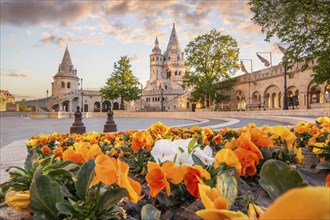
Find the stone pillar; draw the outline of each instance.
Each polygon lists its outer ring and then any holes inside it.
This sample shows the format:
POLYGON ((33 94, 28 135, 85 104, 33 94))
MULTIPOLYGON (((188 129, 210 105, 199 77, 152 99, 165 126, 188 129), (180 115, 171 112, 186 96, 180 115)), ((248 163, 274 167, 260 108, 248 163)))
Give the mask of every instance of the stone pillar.
POLYGON ((81 107, 77 106, 77 109, 75 113, 74 112, 74 116, 75 118, 71 128, 70 129, 70 133, 73 133, 82 134, 86 132, 86 128, 83 123, 82 120, 82 114, 80 110, 80 108, 81 107))
POLYGON ((113 121, 113 116, 114 114, 111 108, 110 107, 107 113, 107 120, 104 126, 104 128, 103 132, 116 132, 117 130, 116 124, 114 120, 113 121))

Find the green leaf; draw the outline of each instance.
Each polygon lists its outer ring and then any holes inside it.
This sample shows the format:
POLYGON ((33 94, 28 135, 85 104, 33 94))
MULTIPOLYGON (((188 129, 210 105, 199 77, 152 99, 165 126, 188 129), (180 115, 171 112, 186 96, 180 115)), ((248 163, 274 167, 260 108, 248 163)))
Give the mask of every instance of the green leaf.
POLYGON ((112 188, 108 187, 107 191, 103 193, 97 205, 97 210, 105 210, 107 211, 113 208, 123 197, 127 195, 127 191, 125 189, 121 188, 112 188))
POLYGON ((38 163, 39 157, 36 151, 35 150, 31 150, 29 151, 24 164, 24 168, 28 171, 32 171, 33 167, 40 163, 38 163))
POLYGON ((76 219, 79 215, 80 217, 80 215, 69 202, 65 201, 66 202, 60 202, 56 203, 56 207, 59 213, 60 214, 67 215, 71 217, 72 219, 72 217, 76 217, 76 219))
POLYGON ((206 166, 200 158, 194 154, 192 154, 192 158, 195 165, 199 165, 203 167, 204 169, 206 166))
POLYGON ((52 181, 48 176, 42 174, 42 170, 40 166, 39 166, 36 171, 33 177, 32 183, 30 189, 30 208, 35 212, 43 213, 47 219, 58 219, 59 214, 56 208, 56 203, 64 201, 64 196, 60 189, 60 187, 57 183, 52 181))
POLYGON ((197 142, 196 139, 193 138, 189 143, 188 146, 188 153, 190 154, 193 150, 196 143, 197 142))
POLYGON ((75 189, 76 187, 78 197, 84 200, 84 199, 87 194, 88 193, 90 184, 95 176, 95 170, 94 172, 95 163, 95 159, 90 159, 88 162, 84 163, 82 167, 79 170, 77 174, 77 181, 75 184, 75 189))
POLYGON ((227 200, 228 201, 228 205, 227 209, 231 209, 230 208, 233 204, 234 203, 238 193, 237 186, 237 182, 234 176, 230 175, 227 173, 222 173, 217 177, 216 188, 220 191, 222 196, 224 196, 227 200))
POLYGON ((58 169, 56 170, 52 170, 47 173, 47 175, 54 178, 58 178, 60 177, 62 178, 73 179, 74 175, 69 171, 62 169, 58 169))
POLYGON ((307 185, 304 180, 299 173, 290 166, 283 162, 278 160, 270 159, 265 162, 262 167, 260 173, 260 178, 259 182, 263 189, 269 194, 270 198, 274 200, 276 198, 290 189, 298 187, 302 187, 307 185))
POLYGON ((160 219, 161 211, 160 211, 156 208, 150 204, 147 204, 143 206, 141 212, 141 219, 144 220, 155 220, 160 219))

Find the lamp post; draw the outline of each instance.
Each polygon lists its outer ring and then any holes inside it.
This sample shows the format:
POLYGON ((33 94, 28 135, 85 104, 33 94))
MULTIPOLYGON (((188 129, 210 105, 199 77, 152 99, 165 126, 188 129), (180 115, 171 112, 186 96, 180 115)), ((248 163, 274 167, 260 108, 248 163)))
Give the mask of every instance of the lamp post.
POLYGON ((84 96, 83 91, 83 86, 82 82, 83 84, 83 80, 81 77, 81 94, 82 98, 81 103, 81 112, 84 112, 83 103, 83 94, 84 96))
POLYGON ((283 62, 284 57, 285 59, 286 49, 282 47, 278 44, 278 48, 280 49, 284 56, 283 55, 282 62, 284 66, 284 89, 283 106, 283 110, 288 110, 288 106, 287 93, 287 66, 286 62, 283 62))
POLYGON ((141 111, 143 108, 143 102, 142 98, 143 92, 143 87, 142 83, 140 83, 141 89, 141 95, 140 100, 141 98, 141 111))
MULTIPOLYGON (((248 88, 249 92, 248 97, 248 103, 250 106, 251 102, 250 87, 251 75, 253 71, 253 68, 252 59, 240 59, 242 67, 244 66, 243 62, 244 60, 246 61, 250 61, 251 69, 251 71, 248 78, 248 83, 249 81, 248 88)), ((246 71, 245 67, 244 68, 246 71)))
POLYGON ((164 90, 165 89, 161 88, 160 92, 161 98, 160 96, 161 100, 161 112, 163 112, 163 94, 164 90))

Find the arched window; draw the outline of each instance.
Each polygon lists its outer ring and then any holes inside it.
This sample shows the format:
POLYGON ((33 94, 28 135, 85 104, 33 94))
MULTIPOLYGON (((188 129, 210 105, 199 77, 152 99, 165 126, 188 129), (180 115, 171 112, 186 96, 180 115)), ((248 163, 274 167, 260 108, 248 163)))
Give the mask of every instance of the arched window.
POLYGON ((326 102, 330 102, 330 84, 328 84, 325 88, 325 96, 324 94, 325 100, 326 102))
POLYGON ((311 103, 320 103, 320 96, 321 90, 319 86, 316 85, 312 87, 310 92, 311 94, 311 103))
POLYGON ((70 88, 71 87, 71 83, 69 81, 67 84, 67 88, 70 88))
POLYGON ((159 61, 159 57, 157 57, 157 61, 159 61))
POLYGON ((63 81, 61 84, 62 89, 63 88, 65 88, 65 83, 63 81))

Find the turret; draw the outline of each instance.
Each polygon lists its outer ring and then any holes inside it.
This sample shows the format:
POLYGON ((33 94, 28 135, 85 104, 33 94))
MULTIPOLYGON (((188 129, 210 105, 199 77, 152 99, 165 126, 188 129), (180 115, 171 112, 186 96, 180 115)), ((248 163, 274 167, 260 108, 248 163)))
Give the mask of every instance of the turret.
POLYGON ((162 79, 162 71, 163 59, 164 59, 160 49, 159 46, 158 38, 156 37, 154 45, 154 49, 153 47, 152 52, 150 55, 150 81, 154 81, 162 79))
POLYGON ((74 67, 71 60, 70 54, 68 48, 68 46, 66 46, 62 61, 58 68, 58 72, 56 74, 53 78, 52 89, 52 96, 58 96, 73 91, 78 90, 79 86, 79 79, 77 76, 77 71, 74 67))

